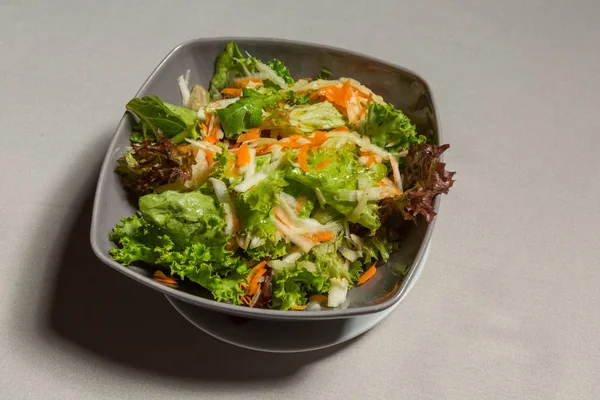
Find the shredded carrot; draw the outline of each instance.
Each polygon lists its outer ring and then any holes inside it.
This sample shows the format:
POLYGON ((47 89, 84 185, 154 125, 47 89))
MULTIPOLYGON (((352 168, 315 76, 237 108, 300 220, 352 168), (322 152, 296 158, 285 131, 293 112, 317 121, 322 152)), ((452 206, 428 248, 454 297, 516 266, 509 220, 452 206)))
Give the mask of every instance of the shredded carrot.
POLYGON ((361 285, 365 283, 369 280, 375 275, 376 271, 376 266, 377 262, 376 262, 372 264, 370 268, 365 271, 358 281, 357 285, 361 285))
POLYGON ((341 88, 333 86, 327 86, 320 88, 317 92, 319 97, 323 97, 327 100, 336 105, 344 109, 344 110, 348 107, 348 103, 352 97, 353 91, 350 85, 350 81, 345 81, 341 88))
POLYGON ((283 148, 300 148, 303 146, 298 143, 292 140, 293 141, 281 142, 276 143, 281 146, 283 148))
POLYGON ((239 230, 240 225, 239 223, 239 219, 235 214, 233 217, 233 228, 235 232, 238 232, 239 230))
POLYGON ((334 236, 333 232, 329 231, 322 231, 324 232, 319 232, 311 234, 307 234, 303 236, 304 238, 313 242, 325 242, 334 240, 334 236))
POLYGON ((377 184, 381 187, 385 187, 384 188, 388 186, 389 185, 387 185, 382 181, 381 181, 377 184))
POLYGON ((312 294, 308 299, 309 302, 328 303, 328 297, 324 295, 320 294, 312 294))
POLYGON ((285 104, 286 103, 282 100, 278 102, 278 107, 282 108, 285 104))
POLYGON ((266 261, 262 261, 262 262, 256 265, 253 269, 249 275, 247 280, 251 283, 246 292, 247 295, 254 295, 258 291, 259 285, 259 281, 266 271, 265 264, 266 266, 266 261))
POLYGON ((271 147, 269 146, 263 146, 265 147, 257 148, 256 151, 256 155, 262 155, 267 154, 271 152, 271 147))
POLYGON ((331 132, 348 132, 351 130, 346 126, 341 126, 332 130, 331 132))
POLYGON ((313 138, 308 138, 311 142, 311 148, 315 148, 320 146, 327 141, 327 133, 323 131, 316 131, 313 138))
POLYGON ((255 274, 266 265, 266 261, 263 261, 254 266, 252 270, 248 276, 247 281, 249 282, 253 279, 255 274))
POLYGON ((235 81, 235 85, 239 88, 243 88, 247 87, 250 82, 252 82, 259 85, 260 86, 264 86, 262 79, 258 78, 243 78, 235 81))
POLYGON ((306 197, 302 197, 298 199, 295 209, 296 212, 300 212, 303 208, 306 202, 306 197))
POLYGON ((330 159, 326 159, 320 163, 314 166, 316 170, 321 170, 327 166, 331 161, 330 159))
POLYGON ((306 307, 306 305, 302 306, 292 305, 291 304, 290 309, 298 311, 304 310, 306 307))
POLYGON ((312 101, 313 100, 317 100, 319 96, 318 92, 314 91, 316 92, 311 93, 310 97, 312 101))
POLYGON ((379 304, 387 300, 393 296, 396 293, 399 286, 399 282, 397 282, 394 286, 391 290, 391 291, 384 295, 369 302, 370 305, 379 304))
POLYGON ((283 213, 279 208, 275 208, 274 211, 275 217, 286 226, 290 226, 291 224, 289 220, 283 213))
MULTIPOLYGON (((202 136, 207 136, 208 134, 208 126, 204 123, 199 123, 200 128, 202 132, 202 136)), ((210 114, 209 115, 210 117, 210 114)))
POLYGON ((225 88, 221 90, 221 93, 224 94, 229 95, 234 97, 238 97, 242 95, 242 89, 236 88, 225 88))
POLYGON ((239 147, 239 151, 237 153, 236 165, 239 167, 243 167, 249 164, 251 160, 251 156, 250 151, 247 145, 243 144, 239 147))
POLYGON ((209 135, 205 137, 204 141, 208 142, 212 144, 216 144, 218 141, 217 134, 218 130, 218 126, 214 126, 209 135))
POLYGON ((237 140, 237 143, 240 143, 251 140, 258 139, 260 138, 260 129, 258 128, 254 128, 247 131, 247 132, 240 135, 237 140))
POLYGON ((215 153, 211 151, 207 150, 205 150, 206 159, 209 164, 212 164, 214 161, 214 157, 215 153))
POLYGON ((154 272, 153 277, 156 281, 157 281, 164 284, 169 284, 174 285, 172 284, 177 284, 177 280, 171 277, 166 276, 162 271, 158 270, 154 272))
POLYGON ((296 141, 302 138, 303 138, 303 136, 298 134, 294 134, 290 136, 289 135, 289 139, 293 141, 296 141))
POLYGON ((252 305, 251 304, 250 300, 246 297, 248 296, 242 296, 241 299, 242 302, 248 306, 252 305))
POLYGON ((375 161, 375 157, 373 155, 369 155, 368 158, 366 165, 369 166, 371 166, 375 161))
POLYGON ((308 151, 311 147, 307 144, 308 145, 303 145, 298 154, 297 159, 298 157, 298 162, 301 168, 306 172, 308 172, 308 166, 307 161, 308 155, 308 151))
POLYGON ((363 106, 357 117, 357 120, 360 120, 367 110, 367 109, 368 108, 363 106))
POLYGON ((240 288, 244 290, 249 286, 244 282, 240 282, 240 288))

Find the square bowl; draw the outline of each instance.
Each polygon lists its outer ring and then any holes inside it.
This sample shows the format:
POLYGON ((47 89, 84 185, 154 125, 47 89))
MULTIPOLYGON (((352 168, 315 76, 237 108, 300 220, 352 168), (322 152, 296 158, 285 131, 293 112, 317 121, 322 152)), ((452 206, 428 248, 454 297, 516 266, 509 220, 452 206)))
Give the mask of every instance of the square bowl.
MULTIPOLYGON (((429 226, 423 219, 417 224, 406 224, 403 241, 387 262, 377 269, 377 274, 366 283, 349 291, 346 301, 341 308, 298 312, 253 308, 218 302, 212 299, 210 293, 198 285, 182 283, 176 287, 170 287, 153 280, 151 270, 140 265, 123 266, 109 257, 109 249, 115 246, 109 239, 109 234, 121 218, 135 214, 137 210, 122 187, 119 177, 114 171, 118 159, 129 145, 129 137, 135 119, 126 112, 121 119, 104 159, 96 189, 90 236, 93 251, 103 262, 144 285, 185 302, 214 311, 247 318, 286 320, 308 320, 346 318, 383 311, 402 300, 422 268, 425 250, 431 239, 435 220, 429 226)), ((178 45, 164 58, 147 79, 135 96, 140 97, 153 94, 170 103, 177 104, 181 101, 176 78, 190 69, 192 82, 207 87, 213 73, 214 62, 220 51, 234 39, 242 49, 262 60, 277 58, 286 63, 293 77, 313 76, 324 67, 330 69, 336 77, 351 77, 365 85, 404 112, 416 126, 419 133, 425 135, 438 145, 441 141, 436 110, 430 89, 423 79, 407 69, 354 52, 322 45, 275 39, 257 38, 228 38, 196 39, 178 45)), ((435 211, 439 208, 440 196, 436 196, 434 203, 435 211)), ((105 282, 109 291, 110 282, 105 282)))

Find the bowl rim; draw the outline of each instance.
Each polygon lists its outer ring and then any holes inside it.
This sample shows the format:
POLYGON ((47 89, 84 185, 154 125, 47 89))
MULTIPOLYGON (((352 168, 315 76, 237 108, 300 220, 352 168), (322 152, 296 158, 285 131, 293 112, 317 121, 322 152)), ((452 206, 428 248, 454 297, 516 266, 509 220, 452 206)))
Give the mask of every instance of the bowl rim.
MULTIPOLYGON (((435 196, 433 207, 436 215, 427 227, 418 251, 410 268, 396 293, 381 303, 354 308, 313 311, 294 312, 278 310, 251 308, 221 302, 187 293, 156 282, 152 278, 143 276, 115 261, 100 248, 100 204, 103 198, 103 190, 105 179, 112 170, 110 149, 114 148, 119 137, 119 133, 128 116, 125 110, 116 128, 103 160, 96 186, 90 231, 90 244, 95 255, 104 263, 142 284, 187 303, 215 311, 246 318, 284 320, 318 320, 347 318, 379 312, 387 309, 402 300, 417 274, 418 270, 423 267, 424 255, 431 240, 441 201, 441 196, 435 196)), ((158 64, 149 75, 136 93, 135 98, 144 92, 162 66, 184 48, 204 43, 215 42, 253 42, 266 45, 284 44, 318 48, 362 58, 412 75, 423 84, 431 102, 438 144, 443 144, 440 119, 434 96, 427 81, 418 74, 409 69, 366 54, 320 43, 264 37, 246 37, 221 36, 186 40, 173 48, 158 64)), ((440 161, 445 160, 442 154, 440 161)))

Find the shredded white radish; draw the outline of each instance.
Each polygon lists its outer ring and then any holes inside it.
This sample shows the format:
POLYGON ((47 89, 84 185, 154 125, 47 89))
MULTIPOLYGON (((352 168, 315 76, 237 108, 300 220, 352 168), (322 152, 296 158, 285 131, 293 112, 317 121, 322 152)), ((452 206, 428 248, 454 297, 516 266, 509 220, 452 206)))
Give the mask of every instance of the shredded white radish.
POLYGON ((391 164, 392 169, 394 178, 396 185, 400 191, 403 191, 403 187, 401 177, 399 170, 399 167, 398 162, 390 153, 389 158, 389 160, 391 164))
POLYGON ((332 278, 330 281, 330 288, 328 298, 328 307, 337 307, 345 302, 348 289, 348 282, 346 278, 339 279, 337 278, 332 278))
POLYGON ((216 110, 224 108, 238 101, 241 97, 233 97, 235 98, 217 100, 209 103, 205 106, 204 111, 207 113, 214 113, 216 110))
POLYGON ((246 179, 239 184, 234 187, 234 190, 238 192, 244 192, 256 185, 261 181, 268 177, 267 176, 263 171, 257 173, 246 179))
POLYGON ((339 251, 345 258, 351 262, 355 262, 358 258, 362 257, 362 252, 352 250, 346 247, 340 247, 339 251))
POLYGON ((363 240, 358 235, 354 234, 350 234, 350 239, 353 244, 360 250, 362 250, 363 246, 363 240))
POLYGON ((268 138, 261 138, 257 139, 253 139, 245 141, 243 142, 246 143, 249 148, 255 148, 261 146, 270 145, 278 142, 277 141, 276 139, 268 138))
POLYGON ((222 152, 222 148, 221 147, 205 141, 198 141, 190 139, 185 140, 193 146, 195 146, 201 148, 201 149, 211 151, 211 152, 220 154, 222 152))
POLYGON ((277 219, 273 218, 275 224, 277 229, 283 234, 285 238, 297 245, 300 249, 306 252, 310 251, 315 244, 311 242, 304 239, 300 236, 291 231, 291 229, 277 219))
POLYGON ((283 78, 276 74, 269 66, 265 64, 260 61, 257 61, 256 66, 259 72, 258 76, 255 77, 259 77, 263 80, 269 80, 277 85, 282 88, 286 89, 288 86, 283 78))
POLYGON ((315 263, 308 261, 300 261, 299 263, 298 261, 298 266, 305 269, 310 272, 316 272, 317 269, 315 263))
POLYGON ((283 258, 282 261, 286 262, 287 263, 293 263, 297 261, 302 255, 302 253, 300 252, 292 252, 283 258))
POLYGON ((182 106, 187 107, 189 102, 190 96, 191 94, 188 86, 189 84, 189 77, 190 71, 188 70, 185 77, 182 75, 177 78, 177 80, 182 100, 182 106))
POLYGON ((265 244, 266 240, 265 238, 261 238, 261 237, 256 236, 251 239, 249 244, 248 246, 250 249, 258 247, 264 244, 265 244))
POLYGON ((343 83, 347 81, 350 81, 350 85, 355 89, 364 94, 367 96, 371 96, 372 100, 377 103, 382 105, 386 104, 381 96, 377 95, 370 90, 370 89, 363 85, 359 82, 351 78, 347 78, 343 77, 338 80, 343 83))
POLYGON ((321 306, 318 302, 312 301, 313 302, 308 302, 306 306, 305 311, 317 311, 321 310, 321 306))
POLYGON ((197 115, 197 117, 201 120, 205 121, 206 119, 206 115, 204 107, 200 107, 198 110, 197 115))
POLYGON ((232 206, 228 203, 223 203, 223 205, 226 215, 226 225, 224 231, 226 235, 232 235, 234 232, 234 216, 232 206))
POLYGON ((315 187, 315 193, 318 201, 321 207, 321 208, 325 208, 325 206, 327 203, 321 190, 317 187, 316 189, 315 187))
POLYGON ((348 220, 353 221, 358 221, 358 220, 364 211, 367 205, 368 200, 367 196, 363 195, 358 201, 357 205, 353 211, 348 217, 348 220))
POLYGON ((293 209, 295 209, 297 206, 297 200, 292 196, 284 192, 281 192, 279 195, 280 199, 284 201, 293 209))
POLYGON ((328 86, 334 86, 339 88, 342 87, 342 83, 338 80, 324 80, 320 79, 318 80, 310 81, 304 80, 300 80, 295 83, 291 88, 291 90, 296 91, 302 91, 317 90, 323 87, 328 86))
POLYGON ((227 191, 227 190, 226 186, 224 182, 218 179, 214 178, 209 179, 213 186, 217 199, 222 203, 230 203, 230 197, 227 191))

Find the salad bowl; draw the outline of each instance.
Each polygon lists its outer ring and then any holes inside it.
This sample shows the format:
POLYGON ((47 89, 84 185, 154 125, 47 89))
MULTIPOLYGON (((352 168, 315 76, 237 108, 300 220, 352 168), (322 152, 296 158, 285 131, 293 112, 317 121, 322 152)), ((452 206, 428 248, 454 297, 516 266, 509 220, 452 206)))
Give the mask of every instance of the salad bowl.
MULTIPOLYGON (((111 258, 108 251, 115 246, 108 236, 120 219, 136 213, 135 205, 123 189, 118 175, 114 172, 116 163, 129 145, 129 137, 136 120, 126 112, 120 120, 103 162, 96 191, 90 236, 92 248, 101 261, 131 278, 166 295, 171 299, 208 310, 245 318, 284 321, 320 320, 349 318, 383 312, 398 304, 406 295, 423 267, 426 249, 431 241, 435 220, 428 224, 422 219, 416 223, 408 221, 401 225, 401 240, 397 249, 368 282, 349 291, 346 301, 339 307, 332 309, 285 311, 244 307, 213 300, 209 292, 198 285, 181 282, 176 285, 168 285, 153 279, 151 271, 142 266, 132 265, 125 267, 111 258)), ((214 61, 225 46, 234 39, 243 49, 260 59, 276 58, 284 62, 293 76, 311 76, 325 66, 337 75, 354 78, 403 111, 416 126, 418 132, 428 137, 432 144, 439 145, 441 141, 436 110, 432 94, 426 82, 416 74, 404 68, 354 52, 322 45, 275 39, 253 38, 213 38, 191 40, 175 47, 159 64, 145 81, 134 97, 140 97, 153 94, 168 102, 177 103, 180 97, 177 82, 179 76, 189 69, 191 80, 206 86, 213 75, 214 61)), ((436 196, 433 205, 436 212, 439 208, 440 196, 436 196)))

